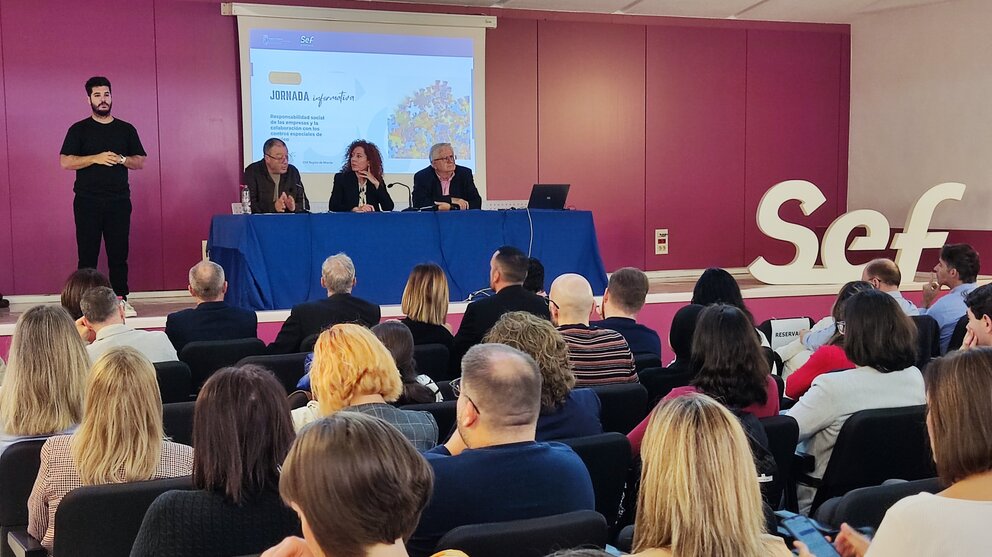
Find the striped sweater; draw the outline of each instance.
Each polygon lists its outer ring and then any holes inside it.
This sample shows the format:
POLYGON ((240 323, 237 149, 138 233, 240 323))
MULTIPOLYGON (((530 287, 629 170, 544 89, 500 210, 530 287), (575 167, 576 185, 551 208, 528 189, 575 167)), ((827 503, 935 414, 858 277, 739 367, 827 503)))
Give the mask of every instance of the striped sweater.
POLYGON ((577 381, 577 387, 618 383, 638 382, 633 356, 624 337, 614 330, 576 324, 574 325, 563 325, 558 327, 568 346, 569 359, 577 381))

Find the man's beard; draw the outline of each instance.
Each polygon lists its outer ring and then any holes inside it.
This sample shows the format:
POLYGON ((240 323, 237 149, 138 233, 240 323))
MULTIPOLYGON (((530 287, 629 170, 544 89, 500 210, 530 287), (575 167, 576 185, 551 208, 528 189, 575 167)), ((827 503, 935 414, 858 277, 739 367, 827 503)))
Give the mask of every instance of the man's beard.
POLYGON ((111 105, 106 103, 102 103, 99 105, 95 105, 95 106, 91 104, 92 110, 95 115, 103 117, 108 116, 111 112, 111 105), (106 108, 98 108, 103 104, 107 104, 106 108))

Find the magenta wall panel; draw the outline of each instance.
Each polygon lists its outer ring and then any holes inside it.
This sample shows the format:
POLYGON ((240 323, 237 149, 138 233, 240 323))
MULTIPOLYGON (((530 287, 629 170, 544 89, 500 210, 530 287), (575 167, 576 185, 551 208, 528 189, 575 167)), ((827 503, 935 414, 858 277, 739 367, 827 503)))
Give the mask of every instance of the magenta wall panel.
POLYGON ((695 269, 716 265, 738 267, 743 265, 743 235, 728 234, 728 230, 742 230, 744 222, 744 172, 746 31, 741 29, 719 29, 654 26, 647 28, 645 220, 645 267, 651 269, 695 269), (668 228, 670 236, 669 255, 655 255, 653 231, 658 228, 668 228))
POLYGON ((537 20, 501 19, 497 28, 489 31, 486 40, 486 85, 487 185, 489 199, 528 199, 532 185, 538 181, 538 97, 537 20))
MULTIPOLYGON (((13 292, 14 285, 12 233, 13 226, 12 219, 14 208, 10 201, 10 184, 8 168, 8 149, 7 140, 5 100, 4 96, 0 94, 0 294, 13 292)), ((0 91, 3 90, 4 83, 2 45, 2 31, 0 31, 0 91)))
POLYGON ((779 212, 787 220, 801 223, 809 227, 827 225, 846 208, 838 205, 839 191, 846 191, 847 184, 840 181, 839 165, 842 159, 839 152, 847 150, 847 143, 841 144, 841 119, 847 119, 849 114, 841 112, 841 99, 849 96, 849 89, 843 87, 841 80, 842 36, 838 34, 785 31, 749 30, 747 48, 747 101, 745 156, 745 264, 762 255, 772 263, 787 263, 795 257, 792 244, 766 238, 756 226, 755 215, 761 197, 770 187, 784 180, 801 179, 810 181, 820 188, 827 200, 811 217, 803 217, 797 201, 786 205, 779 212))
POLYGON ((539 177, 542 183, 571 183, 568 205, 593 211, 604 263, 609 271, 627 265, 643 267, 645 239, 644 229, 645 123, 645 27, 636 25, 545 21, 538 24, 539 177))

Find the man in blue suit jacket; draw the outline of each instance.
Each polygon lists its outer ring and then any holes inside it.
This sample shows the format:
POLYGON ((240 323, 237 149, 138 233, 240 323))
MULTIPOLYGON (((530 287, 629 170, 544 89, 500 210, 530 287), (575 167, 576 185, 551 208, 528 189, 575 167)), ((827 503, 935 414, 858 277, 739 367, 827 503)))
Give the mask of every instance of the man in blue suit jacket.
POLYGON ((188 342, 195 341, 230 340, 244 338, 252 338, 257 336, 257 317, 255 312, 231 306, 223 301, 227 286, 223 268, 217 264, 204 259, 189 270, 189 292, 197 301, 197 307, 179 311, 168 315, 165 331, 178 353, 188 342))
POLYGON ((481 197, 475 185, 471 169, 456 165, 453 149, 450 143, 437 143, 430 150, 431 166, 418 171, 414 176, 414 186, 412 194, 414 208, 421 208, 435 206, 441 211, 454 210, 481 209, 481 197))

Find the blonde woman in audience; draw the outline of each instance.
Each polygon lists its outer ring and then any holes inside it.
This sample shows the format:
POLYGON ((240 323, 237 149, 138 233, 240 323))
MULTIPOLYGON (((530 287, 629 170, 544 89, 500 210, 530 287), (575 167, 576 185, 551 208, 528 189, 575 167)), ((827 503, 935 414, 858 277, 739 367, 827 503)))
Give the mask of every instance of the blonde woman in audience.
POLYGON ((782 540, 767 534, 756 470, 748 440, 737 418, 719 402, 705 395, 692 393, 663 402, 653 413, 644 438, 641 453, 643 463, 633 542, 634 553, 641 557, 758 557, 791 555, 782 540))
POLYGON ((164 440, 161 399, 154 368, 148 359, 131 347, 116 347, 103 354, 94 364, 87 388, 83 419, 75 434, 50 437, 42 447, 40 469, 28 502, 29 519, 28 532, 50 551, 53 545, 55 518, 58 506, 66 494, 77 487, 191 475, 194 451, 190 447, 164 440))
POLYGON ((482 342, 506 344, 531 356, 537 364, 542 376, 541 411, 537 424, 536 441, 543 441, 579 437, 603 433, 600 418, 601 405, 598 395, 591 389, 574 389, 576 380, 569 364, 567 344, 562 336, 550 321, 522 311, 505 313, 489 331, 482 342))
POLYGON ((438 441, 438 427, 432 414, 399 409, 389 404, 399 398, 403 388, 400 374, 391 354, 373 333, 363 326, 354 324, 338 324, 320 334, 315 344, 313 364, 310 371, 311 388, 315 399, 303 407, 292 411, 294 428, 299 431, 309 423, 343 410, 368 414, 382 419, 396 427, 420 450, 432 449, 438 441))
POLYGON ((926 371, 926 391, 928 407, 927 426, 939 477, 948 488, 936 494, 922 493, 902 499, 889 509, 871 541, 845 524, 835 543, 836 549, 845 557, 860 557, 866 554, 881 557, 915 555, 988 555, 992 546, 992 531, 988 526, 992 521, 992 349, 983 349, 955 352, 931 362, 926 371))
POLYGON ((301 520, 304 538, 291 537, 264 553, 262 557, 370 556, 407 556, 404 543, 412 534, 433 490, 434 475, 426 460, 396 429, 373 417, 352 413, 339 413, 309 425, 295 441, 284 463, 280 480, 280 492, 284 501, 297 512, 301 520))
POLYGON ((0 453, 19 440, 40 438, 73 431, 83 417, 83 404, 86 381, 90 366, 88 355, 72 320, 66 311, 58 306, 35 306, 23 313, 16 323, 9 355, 9 365, 0 393, 0 453))
POLYGON ((450 349, 453 341, 451 327, 446 321, 449 303, 449 289, 444 271, 436 263, 417 264, 411 272, 403 292, 401 302, 401 309, 406 316, 402 321, 410 330, 413 336, 415 345, 432 344, 442 344, 450 349))

